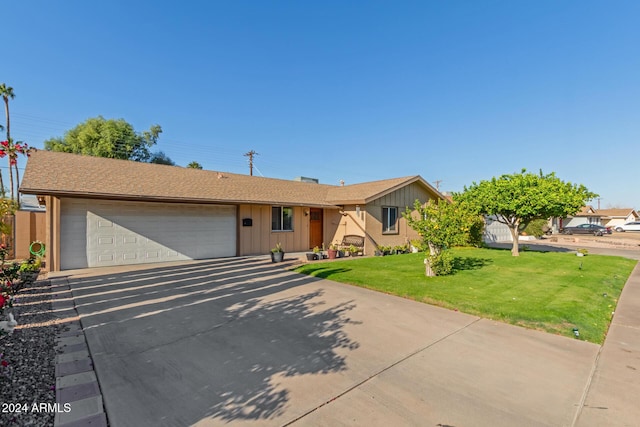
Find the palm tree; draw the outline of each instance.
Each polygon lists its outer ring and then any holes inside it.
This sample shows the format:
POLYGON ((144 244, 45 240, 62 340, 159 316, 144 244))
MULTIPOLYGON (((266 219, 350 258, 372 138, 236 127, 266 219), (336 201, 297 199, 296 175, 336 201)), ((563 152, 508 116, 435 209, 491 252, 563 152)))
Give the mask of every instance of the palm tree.
MULTIPOLYGON (((6 122, 6 130, 7 140, 11 145, 10 128, 9 100, 9 98, 14 99, 15 97, 14 91, 12 87, 8 86, 4 83, 0 83, 0 94, 3 99, 5 104, 6 122)), ((11 199, 14 200, 13 166, 11 163, 11 157, 9 156, 10 185, 11 191, 11 199)), ((17 169, 17 163, 16 166, 17 169)), ((3 190, 4 193, 4 187, 3 190)))
MULTIPOLYGON (((5 194, 5 192, 3 180, 2 176, 2 172, 0 169, 0 197, 4 198, 5 194)), ((0 125, 0 131, 4 130, 4 126, 0 125)))
POLYGON ((199 169, 203 169, 202 165, 199 162, 195 161, 191 161, 187 166, 187 168, 199 169))

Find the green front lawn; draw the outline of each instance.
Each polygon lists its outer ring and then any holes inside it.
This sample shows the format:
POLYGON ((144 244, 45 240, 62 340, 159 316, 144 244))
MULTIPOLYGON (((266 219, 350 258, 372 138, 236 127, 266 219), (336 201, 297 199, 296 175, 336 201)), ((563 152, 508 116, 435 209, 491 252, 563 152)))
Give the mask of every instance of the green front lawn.
POLYGON ((295 269, 301 273, 359 286, 483 317, 572 337, 574 327, 579 329, 580 339, 600 344, 604 341, 620 293, 636 262, 627 258, 592 255, 578 257, 573 253, 537 252, 523 251, 519 257, 512 257, 509 250, 462 248, 454 250, 456 268, 453 275, 430 278, 424 277, 423 253, 324 262, 309 263, 295 269))

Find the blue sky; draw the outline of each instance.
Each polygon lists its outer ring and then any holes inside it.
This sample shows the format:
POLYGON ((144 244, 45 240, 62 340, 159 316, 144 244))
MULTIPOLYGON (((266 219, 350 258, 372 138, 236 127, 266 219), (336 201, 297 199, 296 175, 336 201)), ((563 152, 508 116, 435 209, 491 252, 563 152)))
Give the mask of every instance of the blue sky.
POLYGON ((328 184, 349 183, 419 174, 430 182, 441 180, 440 190, 459 191, 472 182, 522 170, 554 172, 562 179, 584 185, 601 196, 601 207, 640 207, 640 33, 638 1, 319 1, 105 1, 35 1, 3 2, 3 53, 0 80, 13 87, 17 97, 11 102, 12 136, 36 147, 91 117, 124 118, 140 132, 157 123, 164 128, 157 147, 181 166, 196 159, 207 169, 248 174, 246 151, 256 150, 256 174, 287 179, 308 175, 328 184))

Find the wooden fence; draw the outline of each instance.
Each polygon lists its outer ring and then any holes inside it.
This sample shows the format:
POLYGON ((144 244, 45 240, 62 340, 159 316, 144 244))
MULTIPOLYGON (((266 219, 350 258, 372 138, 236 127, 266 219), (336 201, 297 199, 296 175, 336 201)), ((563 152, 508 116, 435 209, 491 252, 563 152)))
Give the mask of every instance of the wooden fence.
POLYGON ((3 222, 11 226, 11 233, 1 236, 0 242, 6 245, 9 250, 8 259, 25 259, 30 257, 30 253, 29 248, 32 242, 37 241, 45 242, 46 234, 45 230, 46 224, 46 217, 44 212, 25 211, 21 210, 12 215, 8 215, 2 218, 3 222))

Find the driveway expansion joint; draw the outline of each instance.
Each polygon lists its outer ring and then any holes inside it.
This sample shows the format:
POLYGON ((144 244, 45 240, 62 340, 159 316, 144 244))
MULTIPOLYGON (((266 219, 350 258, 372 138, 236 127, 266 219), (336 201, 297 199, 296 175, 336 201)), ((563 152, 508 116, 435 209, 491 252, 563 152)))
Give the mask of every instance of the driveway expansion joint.
POLYGON ((418 349, 394 362, 354 385, 333 397, 327 401, 315 407, 294 419, 284 424, 283 427, 289 426, 301 420, 310 414, 356 389, 387 371, 421 353, 429 349, 447 339, 465 330, 483 319, 478 317, 472 321, 465 325, 434 341, 427 345, 418 349))
POLYGON ((575 414, 570 427, 575 427, 581 415, 584 408, 589 406, 585 404, 595 376, 600 358, 603 350, 603 346, 600 347, 593 362, 591 371, 587 379, 583 393, 579 402, 577 406, 575 414))

